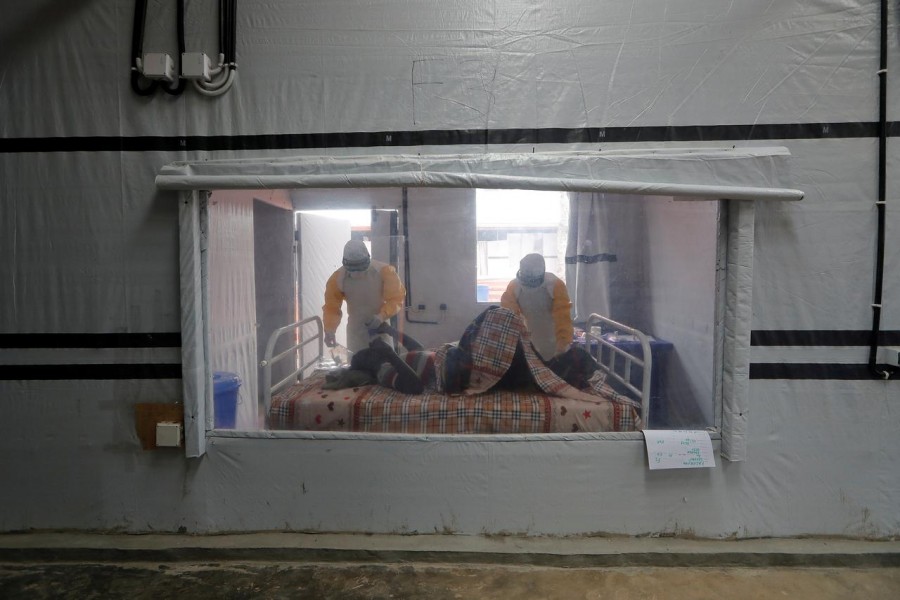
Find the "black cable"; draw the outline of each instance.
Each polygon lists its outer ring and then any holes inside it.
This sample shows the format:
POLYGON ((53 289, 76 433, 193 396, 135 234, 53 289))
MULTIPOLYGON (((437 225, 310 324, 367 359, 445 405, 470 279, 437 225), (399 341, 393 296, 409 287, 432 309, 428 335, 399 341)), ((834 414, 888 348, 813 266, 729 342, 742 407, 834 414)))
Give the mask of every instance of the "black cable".
POLYGON ((408 214, 408 187, 402 187, 402 201, 401 205, 402 217, 402 225, 404 245, 404 276, 406 291, 406 304, 408 308, 411 303, 411 286, 410 275, 409 252, 408 214))
POLYGON ((236 0, 229 0, 231 6, 229 15, 230 19, 229 51, 230 55, 228 62, 230 63, 232 69, 236 69, 236 21, 237 23, 236 13, 237 7, 236 0))
POLYGON ((143 35, 146 16, 146 0, 135 0, 135 7, 133 23, 132 42, 132 48, 131 57, 132 61, 131 66, 135 66, 134 59, 141 57, 143 45, 143 35))
POLYGON ((886 202, 887 96, 887 52, 888 30, 888 0, 881 0, 880 25, 879 101, 879 116, 878 199, 876 206, 878 219, 877 230, 874 301, 872 306, 873 315, 868 366, 872 375, 880 379, 888 379, 899 370, 895 367, 889 366, 879 367, 876 362, 879 343, 884 271, 886 202))
MULTIPOLYGON (((179 55, 179 66, 182 57, 186 50, 185 33, 185 7, 184 0, 177 0, 177 31, 179 55)), ((171 95, 181 95, 185 89, 186 85, 186 80, 179 77, 176 87, 162 86, 163 91, 171 95)))
POLYGON ((140 85, 141 74, 136 70, 131 70, 130 82, 132 90, 139 95, 144 96, 150 96, 154 94, 158 86, 158 82, 155 80, 150 80, 149 85, 145 88, 141 88, 140 85))
POLYGON ((234 13, 235 7, 233 0, 222 0, 220 5, 221 17, 221 36, 220 41, 221 51, 224 57, 224 62, 227 66, 234 62, 234 44, 233 40, 235 23, 235 17, 234 13))
POLYGON ((219 0, 219 52, 223 59, 224 70, 235 69, 236 53, 235 49, 236 41, 236 0, 219 0))
POLYGON ((390 226, 390 235, 391 239, 390 248, 390 263, 396 267, 398 267, 399 259, 399 254, 396 245, 396 238, 399 232, 398 229, 399 224, 398 221, 398 213, 394 211, 389 212, 390 226))
POLYGON ((143 96, 149 96, 154 94, 159 83, 153 79, 145 89, 140 86, 140 80, 142 75, 137 68, 137 60, 142 59, 143 47, 143 39, 146 16, 147 5, 146 0, 135 0, 135 7, 133 23, 131 61, 130 67, 131 71, 130 80, 130 84, 133 91, 137 94, 143 96))
POLYGON ((408 222, 408 187, 402 187, 402 215, 404 243, 404 262, 405 270, 404 275, 406 291, 406 305, 405 309, 406 317, 406 322, 418 324, 440 324, 440 321, 429 321, 415 320, 409 316, 412 295, 411 292, 411 276, 409 245, 408 222))
POLYGON ((225 61, 226 53, 225 47, 226 41, 226 32, 227 0, 219 0, 219 9, 218 13, 219 25, 219 53, 223 58, 223 62, 225 61))

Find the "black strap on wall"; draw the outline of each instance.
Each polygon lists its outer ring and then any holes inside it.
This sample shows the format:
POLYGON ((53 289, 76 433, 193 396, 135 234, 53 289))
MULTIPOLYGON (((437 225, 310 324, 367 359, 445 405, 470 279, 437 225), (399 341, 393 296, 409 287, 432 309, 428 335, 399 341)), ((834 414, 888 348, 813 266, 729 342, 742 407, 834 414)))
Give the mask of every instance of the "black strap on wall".
POLYGON ((877 364, 883 289, 885 242, 886 198, 887 96, 887 45, 888 17, 887 0, 881 0, 880 31, 879 95, 879 111, 878 134, 879 143, 878 170, 878 197, 876 202, 877 216, 876 259, 874 278, 874 297, 872 307, 872 326, 869 347, 868 367, 872 376, 881 379, 889 379, 899 371, 898 367, 877 364))
MULTIPOLYGON (((606 143, 631 142, 727 142, 744 141, 872 138, 878 135, 878 123, 845 122, 788 124, 663 126, 609 128, 461 130, 440 130, 237 135, 183 136, 88 136, 0 138, 0 153, 53 152, 121 152, 283 150, 422 146, 442 146, 482 144, 524 144, 595 143, 599 135, 606 143)), ((900 123, 890 122, 885 125, 888 138, 900 135, 900 123)))

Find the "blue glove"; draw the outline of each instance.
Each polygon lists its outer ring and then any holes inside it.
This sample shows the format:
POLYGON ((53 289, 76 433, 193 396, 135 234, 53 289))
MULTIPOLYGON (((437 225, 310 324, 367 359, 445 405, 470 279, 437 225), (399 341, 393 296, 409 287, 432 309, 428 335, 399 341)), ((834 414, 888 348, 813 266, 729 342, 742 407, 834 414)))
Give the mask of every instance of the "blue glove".
POLYGON ((325 332, 324 337, 324 342, 326 346, 331 347, 335 347, 336 343, 335 332, 325 332))

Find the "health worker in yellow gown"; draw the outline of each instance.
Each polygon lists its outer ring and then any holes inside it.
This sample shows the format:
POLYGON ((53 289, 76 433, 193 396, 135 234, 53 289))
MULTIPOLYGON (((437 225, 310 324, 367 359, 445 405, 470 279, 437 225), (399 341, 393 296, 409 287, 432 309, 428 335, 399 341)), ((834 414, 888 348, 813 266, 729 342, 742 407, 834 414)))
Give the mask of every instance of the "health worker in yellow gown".
POLYGON ((571 302, 564 282, 555 275, 545 270, 545 261, 542 255, 533 252, 522 258, 516 278, 509 282, 506 290, 501 297, 501 306, 522 315, 532 338, 533 345, 543 360, 548 360, 566 351, 573 341, 573 326, 571 316, 571 302))
POLYGON ((347 301, 347 348, 354 352, 368 347, 373 336, 369 333, 399 312, 405 299, 406 291, 394 267, 372 259, 364 243, 358 239, 346 242, 343 252, 342 266, 333 273, 326 283, 323 311, 324 339, 326 345, 332 347, 336 345, 335 332, 342 319, 342 304, 347 301))

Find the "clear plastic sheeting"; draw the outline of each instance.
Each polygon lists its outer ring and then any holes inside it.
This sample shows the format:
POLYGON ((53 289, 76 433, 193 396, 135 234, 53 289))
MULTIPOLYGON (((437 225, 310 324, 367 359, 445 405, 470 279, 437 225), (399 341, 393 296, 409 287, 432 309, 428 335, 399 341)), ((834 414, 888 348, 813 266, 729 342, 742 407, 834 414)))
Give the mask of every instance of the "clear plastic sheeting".
MULTIPOLYGON (((723 456, 738 462, 746 457, 745 433, 748 391, 754 208, 754 199, 799 200, 803 195, 801 191, 777 186, 787 180, 789 152, 783 148, 760 148, 747 150, 687 150, 557 153, 513 155, 451 156, 316 157, 274 160, 210 161, 179 163, 165 167, 157 179, 159 187, 182 190, 287 187, 356 188, 361 187, 474 188, 498 185, 513 189, 551 189, 585 192, 614 192, 620 199, 630 197, 667 196, 736 201, 728 213, 730 218, 728 248, 723 252, 727 263, 721 331, 714 324, 717 318, 696 319, 706 322, 706 337, 694 336, 707 350, 715 346, 713 331, 723 340, 724 356, 714 359, 725 365, 723 394, 708 388, 719 377, 714 373, 701 388, 707 388, 702 405, 712 397, 721 397, 723 456), (747 183, 768 184, 764 187, 750 187, 747 183)), ((427 223, 446 223, 467 218, 467 211, 456 210, 464 204, 449 200, 441 205, 452 210, 441 219, 435 219, 436 205, 429 211, 427 223)), ((226 307, 228 311, 256 321, 255 309, 221 302, 228 294, 212 294, 203 304, 226 307)), ((416 280, 427 289, 434 289, 448 272, 430 268, 416 280), (440 273, 436 282, 430 282, 427 271, 440 273)), ((454 264, 460 255, 451 247, 432 256, 431 264, 454 264)), ((194 268, 183 271, 183 289, 198 289, 192 281, 194 268)), ((709 257, 709 277, 715 272, 715 244, 705 252, 709 257)), ((184 347, 185 354, 209 355, 211 348, 184 347)), ((231 220, 227 228, 250 235, 253 230, 231 220)), ((458 286, 467 278, 464 270, 448 276, 458 286)), ((205 400, 186 392, 187 407, 205 400)), ((241 335, 221 342, 242 347, 241 335)), ((301 251, 301 256, 316 256, 316 247, 301 251)), ((706 295, 711 307, 717 292, 711 288, 706 295)), ((642 238, 632 236, 631 245, 643 246, 642 238)), ((428 246, 434 246, 441 237, 435 231, 428 246)), ((194 316, 185 313, 185 327, 194 322, 194 316)), ((649 313, 662 313, 667 304, 661 304, 649 313)), ((195 235, 217 228, 200 226, 195 235)), ((183 306, 194 306, 191 298, 183 298, 183 306)), ((211 246, 208 261, 218 257, 211 246)), ((689 345, 679 344, 681 352, 688 352, 689 345)), ((228 328, 233 329, 240 319, 233 319, 228 328)), ((202 437, 198 428, 190 437, 202 437)), ((238 297, 248 286, 237 288, 238 297)), ((716 230, 715 224, 707 224, 706 229, 716 230)), ((715 287, 714 279, 709 279, 709 288, 715 287)), ((228 260, 231 270, 238 263, 228 260)), ((183 202, 191 201, 186 191, 183 202)))
POLYGON ((422 156, 394 155, 342 157, 305 157, 271 160, 222 160, 179 162, 168 165, 162 169, 155 182, 162 189, 219 189, 371 187, 438 187, 509 188, 747 200, 801 200, 803 192, 785 187, 790 179, 787 163, 788 151, 784 148, 743 148, 739 149, 679 149, 652 151, 555 152, 551 153, 422 156))

